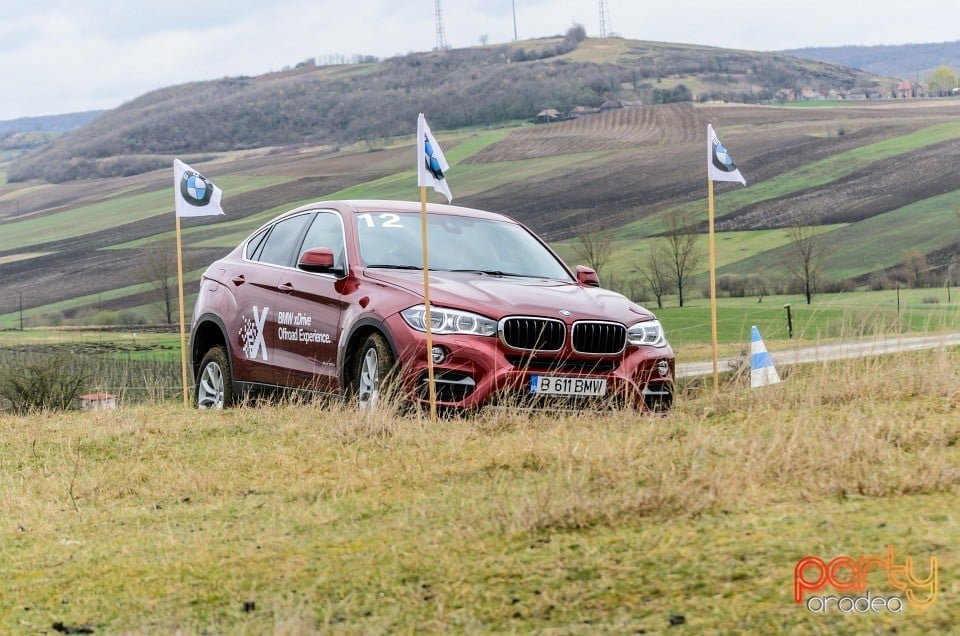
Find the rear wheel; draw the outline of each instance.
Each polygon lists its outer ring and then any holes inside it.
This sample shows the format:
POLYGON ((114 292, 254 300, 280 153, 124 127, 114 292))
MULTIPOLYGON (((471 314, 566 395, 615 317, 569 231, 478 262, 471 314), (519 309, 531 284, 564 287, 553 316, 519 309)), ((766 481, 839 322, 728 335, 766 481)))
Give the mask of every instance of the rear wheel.
POLYGON ((196 397, 197 408, 202 410, 213 409, 222 409, 233 404, 233 385, 229 369, 229 363, 226 351, 222 346, 216 346, 207 351, 201 362, 196 382, 196 397))
POLYGON ((358 401, 358 405, 361 410, 373 410, 377 408, 378 403, 383 397, 388 386, 389 378, 395 363, 395 359, 392 351, 384 336, 379 333, 373 333, 365 340, 358 353, 352 382, 354 391, 358 401))

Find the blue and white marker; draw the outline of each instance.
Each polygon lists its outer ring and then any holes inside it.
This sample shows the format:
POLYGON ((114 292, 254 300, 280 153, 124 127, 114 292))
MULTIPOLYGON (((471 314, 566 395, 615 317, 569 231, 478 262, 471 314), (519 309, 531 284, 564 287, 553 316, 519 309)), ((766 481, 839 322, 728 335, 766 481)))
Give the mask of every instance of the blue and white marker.
POLYGON ((755 388, 778 383, 781 381, 770 356, 756 326, 752 326, 751 341, 751 388, 755 388))

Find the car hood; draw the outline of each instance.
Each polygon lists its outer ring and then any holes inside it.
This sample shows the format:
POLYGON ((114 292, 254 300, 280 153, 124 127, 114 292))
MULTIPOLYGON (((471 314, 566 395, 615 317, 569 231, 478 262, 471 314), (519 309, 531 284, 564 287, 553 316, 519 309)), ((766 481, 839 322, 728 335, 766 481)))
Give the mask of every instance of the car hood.
MULTIPOLYGON (((431 304, 475 312, 496 320, 509 315, 524 315, 562 318, 561 309, 570 312, 572 320, 595 319, 619 321, 628 325, 639 321, 653 319, 653 314, 619 294, 602 288, 584 287, 576 283, 529 277, 510 277, 464 272, 451 272, 433 271, 430 276, 431 304)), ((366 277, 402 288, 423 298, 423 271, 382 270, 371 268, 365 270, 366 277)))

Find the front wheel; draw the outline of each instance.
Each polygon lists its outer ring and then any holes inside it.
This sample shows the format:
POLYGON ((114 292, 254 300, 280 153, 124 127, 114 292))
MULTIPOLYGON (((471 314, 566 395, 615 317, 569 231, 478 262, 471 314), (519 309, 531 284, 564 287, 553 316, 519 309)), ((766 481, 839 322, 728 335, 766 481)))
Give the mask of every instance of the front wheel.
POLYGON ((358 353, 352 384, 361 410, 374 410, 383 396, 395 362, 394 356, 389 344, 383 335, 379 333, 373 333, 365 340, 358 353))
POLYGON ((201 362, 196 382, 196 400, 197 408, 203 410, 220 409, 233 404, 233 387, 228 358, 225 349, 221 346, 216 346, 207 351, 201 362))

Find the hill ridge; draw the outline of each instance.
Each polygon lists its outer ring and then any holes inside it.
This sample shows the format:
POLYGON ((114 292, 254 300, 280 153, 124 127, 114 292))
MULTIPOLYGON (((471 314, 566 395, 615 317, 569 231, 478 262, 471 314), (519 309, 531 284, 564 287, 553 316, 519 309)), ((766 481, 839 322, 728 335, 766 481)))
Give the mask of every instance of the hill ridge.
POLYGON ((130 175, 162 168, 175 156, 297 144, 325 145, 335 148, 363 141, 373 147, 409 133, 419 111, 429 113, 432 128, 442 131, 532 119, 540 109, 551 107, 566 110, 576 105, 597 106, 610 99, 623 97, 648 103, 724 100, 740 102, 770 101, 783 86, 848 88, 883 84, 883 78, 837 65, 808 61, 780 54, 617 39, 621 49, 611 61, 607 40, 581 40, 568 34, 567 38, 405 55, 374 63, 307 67, 255 77, 239 77, 187 84, 155 90, 100 116, 91 123, 23 156, 8 172, 11 182, 37 178, 55 182, 84 178, 130 175))

